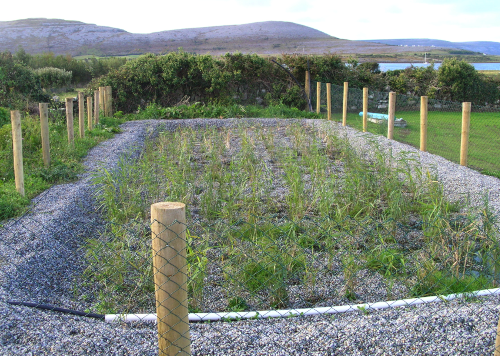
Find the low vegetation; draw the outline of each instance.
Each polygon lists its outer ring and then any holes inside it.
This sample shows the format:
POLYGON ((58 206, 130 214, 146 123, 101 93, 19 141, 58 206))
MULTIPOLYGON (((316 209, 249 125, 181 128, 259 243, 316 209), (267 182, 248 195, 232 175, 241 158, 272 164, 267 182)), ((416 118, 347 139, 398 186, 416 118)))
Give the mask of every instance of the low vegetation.
POLYGON ((51 112, 51 120, 49 124, 50 142, 51 166, 44 168, 41 145, 41 135, 38 117, 28 115, 24 115, 22 119, 23 145, 23 158, 25 178, 25 188, 26 196, 22 197, 15 189, 12 144, 12 130, 10 122, 10 111, 0 107, 0 221, 23 213, 29 204, 31 199, 54 184, 72 181, 76 179, 78 174, 82 171, 81 160, 87 153, 89 149, 98 143, 111 137, 119 130, 118 126, 122 121, 112 118, 102 118, 99 125, 94 126, 93 130, 87 131, 84 139, 79 138, 78 125, 75 125, 75 147, 68 146, 66 123, 65 117, 56 111, 51 112))
POLYGON ((187 128, 164 132, 156 139, 149 142, 141 158, 133 162, 123 159, 116 170, 102 172, 96 179, 103 210, 111 223, 99 238, 88 239, 85 251, 87 257, 86 282, 101 291, 92 306, 101 312, 138 312, 154 310, 149 223, 149 204, 160 201, 180 201, 187 205, 188 222, 187 231, 190 311, 252 310, 270 308, 309 307, 468 291, 496 286, 498 267, 494 257, 498 248, 490 214, 486 206, 479 222, 461 213, 460 206, 446 201, 439 184, 430 173, 410 168, 411 155, 396 161, 374 145, 371 159, 360 158, 350 146, 333 131, 319 131, 297 123, 281 127, 241 126, 230 128, 195 130, 187 128))

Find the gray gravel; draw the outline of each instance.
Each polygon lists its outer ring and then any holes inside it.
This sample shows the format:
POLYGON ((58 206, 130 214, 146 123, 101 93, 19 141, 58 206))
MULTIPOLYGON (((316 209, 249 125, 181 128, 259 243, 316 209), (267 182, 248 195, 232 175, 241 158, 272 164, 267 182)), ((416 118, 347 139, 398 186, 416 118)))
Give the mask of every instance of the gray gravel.
MULTIPOLYGON (((131 324, 108 324, 98 320, 23 307, 11 306, 5 302, 11 300, 43 303, 80 310, 86 307, 82 302, 75 302, 74 295, 90 292, 83 287, 74 290, 74 277, 82 271, 80 247, 84 239, 97 233, 104 224, 92 195, 96 188, 91 183, 91 174, 101 167, 113 170, 121 156, 134 157, 140 150, 146 137, 154 135, 161 126, 171 129, 181 124, 195 127, 232 125, 238 122, 256 122, 265 126, 290 123, 290 120, 258 119, 248 120, 135 121, 122 124, 123 133, 91 150, 85 162, 87 170, 77 182, 53 187, 34 200, 30 213, 20 219, 4 222, 4 228, 0 230, 0 355, 157 355, 155 325, 143 323, 131 324)), ((493 351, 499 308, 499 296, 489 296, 466 301, 456 301, 377 311, 366 314, 359 311, 341 314, 268 320, 253 320, 225 323, 191 324, 192 351, 194 355, 437 355, 490 355, 493 351)), ((500 180, 450 162, 438 156, 420 152, 409 146, 348 128, 342 128, 335 123, 306 120, 308 124, 325 126, 325 130, 335 129, 347 137, 360 154, 368 154, 366 141, 378 141, 382 149, 391 150, 394 156, 411 156, 442 182, 447 196, 453 200, 469 200, 471 208, 482 206, 486 191, 491 209, 498 213, 500 209, 500 180)))

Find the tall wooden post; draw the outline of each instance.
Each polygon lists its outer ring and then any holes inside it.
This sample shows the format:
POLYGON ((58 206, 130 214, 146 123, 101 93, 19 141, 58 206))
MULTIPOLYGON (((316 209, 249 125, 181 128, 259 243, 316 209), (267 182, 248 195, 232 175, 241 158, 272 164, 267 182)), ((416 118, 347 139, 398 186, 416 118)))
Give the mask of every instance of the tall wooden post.
POLYGON ((105 89, 105 116, 107 117, 111 117, 113 116, 112 103, 112 87, 110 86, 106 86, 105 89))
POLYGON ((72 146, 74 145, 74 132, 73 105, 73 98, 66 98, 66 110, 67 126, 68 144, 72 146))
POLYGON ((23 196, 25 196, 24 181, 23 163, 22 142, 22 136, 21 119, 20 112, 16 110, 17 111, 11 111, 11 122, 12 128, 13 148, 14 168, 15 180, 15 184, 17 192, 23 196))
POLYGON ((343 111, 342 126, 346 126, 347 113, 348 97, 348 82, 344 82, 343 102, 343 111))
POLYGON ((99 87, 99 108, 100 114, 101 114, 105 116, 105 87, 99 87))
POLYGON ((460 161, 461 166, 467 166, 468 150, 469 132, 470 126, 471 104, 470 102, 463 102, 462 119, 462 127, 461 142, 460 161))
POLYGON ((307 71, 305 73, 305 89, 308 100, 306 111, 310 111, 310 109, 309 104, 311 99, 310 80, 310 73, 311 72, 307 71))
POLYGON ((317 95, 316 110, 317 114, 319 114, 321 109, 321 82, 317 82, 317 95))
POLYGON ((99 124, 100 103, 100 92, 99 90, 95 90, 94 93, 94 123, 95 125, 99 124))
POLYGON ((420 117, 420 150, 424 152, 428 151, 427 150, 427 130, 428 108, 428 96, 421 96, 420 117))
POLYGON ((326 85, 327 91, 327 119, 330 120, 331 120, 332 116, 332 112, 331 95, 331 83, 327 83, 326 85))
POLYGON ((162 202, 151 205, 153 264, 157 317, 159 356, 190 355, 190 337, 188 313, 186 241, 185 233, 186 227, 185 204, 174 202, 162 202))
POLYGON ((364 87, 363 90, 363 132, 366 132, 367 130, 367 122, 368 104, 368 88, 364 87))
POLYGON ((78 98, 79 118, 79 132, 80 138, 84 138, 85 136, 85 120, 84 101, 84 96, 83 92, 78 92, 78 98))
POLYGON ((43 159, 45 167, 50 167, 50 149, 49 138, 48 115, 48 103, 39 103, 40 121, 41 131, 42 151, 43 159))
POLYGON ((394 92, 390 92, 389 94, 389 98, 388 119, 388 127, 387 138, 389 139, 393 139, 393 133, 394 127, 395 115, 396 109, 395 111, 396 103, 396 93, 394 92))
POLYGON ((93 129, 93 106, 92 108, 93 104, 92 97, 90 96, 86 98, 87 102, 87 119, 88 129, 91 130, 93 129))

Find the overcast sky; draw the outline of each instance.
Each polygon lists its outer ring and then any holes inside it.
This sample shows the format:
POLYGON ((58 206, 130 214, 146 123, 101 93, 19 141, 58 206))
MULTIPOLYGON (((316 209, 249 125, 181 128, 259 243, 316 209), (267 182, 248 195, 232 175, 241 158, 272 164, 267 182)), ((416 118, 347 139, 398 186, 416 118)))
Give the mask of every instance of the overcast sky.
POLYGON ((0 13, 0 21, 4 21, 40 17, 82 21, 88 23, 119 28, 134 33, 146 33, 185 28, 241 24, 265 21, 288 21, 312 27, 333 36, 350 40, 404 38, 429 38, 453 41, 493 41, 500 42, 500 0, 360 0, 356 1, 308 0, 164 0, 117 1, 95 0, 77 1, 27 0, 5 2, 0 13))

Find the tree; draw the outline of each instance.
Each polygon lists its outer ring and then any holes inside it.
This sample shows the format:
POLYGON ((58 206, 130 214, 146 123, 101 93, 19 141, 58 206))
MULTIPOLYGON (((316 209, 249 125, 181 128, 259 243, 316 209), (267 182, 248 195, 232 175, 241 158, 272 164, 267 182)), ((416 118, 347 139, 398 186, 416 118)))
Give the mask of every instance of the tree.
POLYGON ((467 63, 463 60, 453 59, 445 59, 438 70, 438 85, 440 89, 438 94, 441 98, 449 100, 465 102, 475 102, 476 104, 497 102, 499 98, 499 93, 498 88, 478 72, 475 69, 472 65, 467 63))

